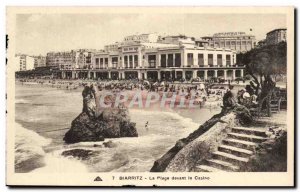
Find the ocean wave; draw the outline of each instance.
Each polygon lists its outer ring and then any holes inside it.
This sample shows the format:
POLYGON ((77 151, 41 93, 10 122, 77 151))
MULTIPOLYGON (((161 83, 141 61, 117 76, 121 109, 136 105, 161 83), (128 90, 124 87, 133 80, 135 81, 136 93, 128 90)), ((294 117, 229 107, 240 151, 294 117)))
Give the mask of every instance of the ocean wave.
POLYGON ((44 155, 45 157, 45 152, 42 147, 49 145, 51 142, 51 140, 43 137, 33 131, 26 129, 21 125, 17 123, 15 123, 16 134, 15 139, 16 137, 15 144, 15 166, 16 172, 28 172, 38 167, 40 167, 44 165, 43 160, 44 155))
POLYGON ((155 160, 154 158, 149 159, 145 160, 144 160, 137 158, 131 158, 133 159, 129 159, 126 164, 118 168, 112 170, 112 172, 136 172, 138 170, 140 172, 148 172, 150 170, 151 166, 155 160))
POLYGON ((22 99, 16 99, 15 102, 17 104, 29 104, 30 102, 28 100, 22 99))
POLYGON ((49 153, 47 153, 44 159, 45 163, 45 166, 33 170, 34 173, 79 173, 83 173, 88 172, 88 170, 86 166, 79 160, 75 158, 71 157, 65 157, 61 156, 61 150, 60 150, 49 153))
POLYGON ((178 121, 177 122, 184 128, 186 128, 195 129, 199 127, 199 124, 195 122, 190 118, 184 117, 172 110, 168 111, 148 111, 136 109, 131 109, 130 112, 133 115, 142 114, 146 116, 151 116, 155 115, 161 117, 159 118, 163 118, 165 116, 167 118, 171 118, 178 121))

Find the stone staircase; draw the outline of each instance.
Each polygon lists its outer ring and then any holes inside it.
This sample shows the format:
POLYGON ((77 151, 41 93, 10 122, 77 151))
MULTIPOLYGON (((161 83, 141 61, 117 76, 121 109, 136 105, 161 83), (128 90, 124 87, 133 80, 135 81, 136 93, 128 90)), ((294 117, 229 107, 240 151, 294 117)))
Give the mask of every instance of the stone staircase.
POLYGON ((196 165, 195 170, 197 172, 209 172, 232 171, 239 171, 241 166, 245 165, 249 160, 250 156, 254 154, 255 149, 258 144, 262 142, 267 140, 266 128, 258 128, 236 127, 232 127, 231 131, 218 147, 218 150, 212 153, 211 158, 203 160, 199 165, 196 165))

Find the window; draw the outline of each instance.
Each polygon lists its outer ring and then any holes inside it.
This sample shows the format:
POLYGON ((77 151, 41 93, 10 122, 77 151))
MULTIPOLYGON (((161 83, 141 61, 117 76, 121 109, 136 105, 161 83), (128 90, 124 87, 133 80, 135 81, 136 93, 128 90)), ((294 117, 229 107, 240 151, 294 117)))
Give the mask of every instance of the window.
POLYGON ((180 53, 176 53, 175 56, 175 67, 180 67, 181 65, 181 54, 180 53))
POLYGON ((208 65, 212 66, 213 64, 213 54, 208 54, 208 65))
POLYGON ((149 67, 155 67, 156 65, 156 55, 148 55, 148 59, 149 67))
POLYGON ((117 68, 118 61, 118 57, 112 57, 112 66, 113 68, 117 68))
POLYGON ((173 67, 173 54, 168 54, 168 62, 167 60, 168 67, 173 67))
POLYGON ((230 65, 231 63, 231 56, 230 55, 226 55, 226 65, 230 65))
POLYGON ((193 57, 193 53, 188 53, 187 56, 188 61, 187 65, 190 66, 194 64, 193 61, 194 63, 193 57))
POLYGON ((133 56, 131 55, 129 55, 129 67, 132 68, 133 68, 133 56))
POLYGON ((222 54, 217 54, 217 64, 218 66, 222 66, 222 54))
POLYGON ((161 56, 161 67, 166 67, 166 56, 167 55, 163 54, 161 56))
POLYGON ((105 65, 108 65, 108 58, 105 58, 105 65))
POLYGON ((225 47, 225 43, 226 42, 222 41, 221 40, 220 47, 225 47))
POLYGON ((138 67, 138 55, 134 55, 134 66, 137 67, 138 67))
POLYGON ((202 54, 198 54, 198 65, 200 66, 204 66, 204 55, 202 54))
POLYGON ((128 61, 128 56, 124 56, 124 62, 127 67, 128 61))
POLYGON ((100 68, 103 68, 103 64, 104 64, 103 58, 100 58, 100 68))

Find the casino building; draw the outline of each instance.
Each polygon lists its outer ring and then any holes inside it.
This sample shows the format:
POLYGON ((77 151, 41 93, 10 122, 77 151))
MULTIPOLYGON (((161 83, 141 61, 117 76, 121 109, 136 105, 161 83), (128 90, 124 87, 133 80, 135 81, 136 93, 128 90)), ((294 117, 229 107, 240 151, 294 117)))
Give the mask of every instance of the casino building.
POLYGON ((139 35, 132 35, 124 38, 124 41, 119 43, 117 42, 111 45, 107 45, 103 51, 93 52, 90 65, 85 68, 72 67, 67 69, 61 69, 61 77, 69 79, 85 78, 94 79, 136 79, 159 80, 177 80, 184 79, 188 80, 199 77, 203 80, 207 80, 213 78, 222 78, 226 80, 233 80, 244 75, 244 66, 240 66, 236 65, 236 52, 231 49, 202 46, 195 39, 181 35, 177 36, 173 36, 161 37, 155 34, 143 34, 139 35))

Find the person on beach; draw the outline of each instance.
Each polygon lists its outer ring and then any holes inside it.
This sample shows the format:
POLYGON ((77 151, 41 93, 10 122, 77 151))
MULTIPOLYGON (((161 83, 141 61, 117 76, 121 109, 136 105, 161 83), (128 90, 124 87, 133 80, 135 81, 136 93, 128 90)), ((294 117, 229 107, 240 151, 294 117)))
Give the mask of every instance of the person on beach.
POLYGON ((145 126, 146 131, 150 130, 148 128, 148 120, 145 125, 145 126))

